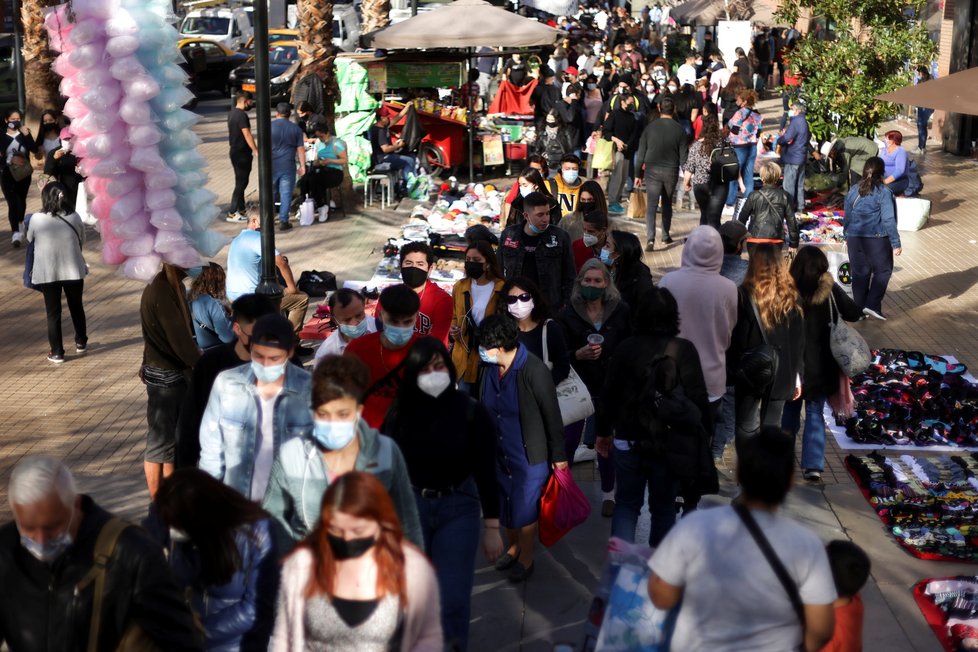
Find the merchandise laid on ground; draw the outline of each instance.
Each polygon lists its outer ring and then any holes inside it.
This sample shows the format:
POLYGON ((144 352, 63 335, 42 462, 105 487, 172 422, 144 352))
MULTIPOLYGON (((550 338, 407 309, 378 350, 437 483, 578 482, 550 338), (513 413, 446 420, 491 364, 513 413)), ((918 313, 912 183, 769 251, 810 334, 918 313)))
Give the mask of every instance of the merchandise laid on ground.
POLYGON ((844 243, 842 220, 844 220, 844 212, 839 210, 813 210, 797 216, 799 231, 800 242, 806 244, 835 244, 844 243))
POLYGON ((834 416, 830 407, 826 406, 825 413, 826 421, 840 448, 851 450, 873 450, 881 448, 894 451, 908 451, 924 449, 937 452, 978 451, 978 386, 974 377, 952 356, 942 356, 888 349, 875 350, 873 363, 867 371, 852 378, 851 385, 855 401, 853 414, 841 420, 834 416))
POLYGON ((922 613, 946 652, 955 652, 978 649, 978 576, 958 576, 948 578, 923 580, 913 587, 913 595, 922 613))
POLYGON ((978 457, 974 454, 955 456, 917 457, 906 455, 891 457, 875 452, 863 457, 848 455, 845 464, 862 492, 899 544, 916 557, 929 560, 950 561, 978 561, 978 457))

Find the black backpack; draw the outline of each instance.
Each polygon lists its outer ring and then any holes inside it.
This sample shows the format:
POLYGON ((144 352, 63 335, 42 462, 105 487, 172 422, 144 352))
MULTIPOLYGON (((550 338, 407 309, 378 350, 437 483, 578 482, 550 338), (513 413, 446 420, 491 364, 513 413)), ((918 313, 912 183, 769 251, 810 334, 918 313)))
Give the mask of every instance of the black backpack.
POLYGON ((329 291, 337 291, 337 282, 334 274, 327 271, 320 271, 312 270, 302 272, 296 284, 297 289, 312 297, 325 297, 329 291))
POLYGON ((723 140, 718 147, 713 149, 710 156, 711 170, 711 176, 723 183, 728 183, 737 180, 740 173, 740 164, 733 147, 723 140))

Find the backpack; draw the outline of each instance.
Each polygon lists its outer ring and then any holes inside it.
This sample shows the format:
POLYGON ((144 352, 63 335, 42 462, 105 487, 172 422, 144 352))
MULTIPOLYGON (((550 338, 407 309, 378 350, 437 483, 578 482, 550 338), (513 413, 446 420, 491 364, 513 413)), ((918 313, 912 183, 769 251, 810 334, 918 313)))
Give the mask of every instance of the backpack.
POLYGON ((740 164, 733 147, 729 145, 726 140, 723 140, 718 147, 714 148, 710 155, 710 173, 713 178, 725 183, 736 181, 740 173, 740 164))
POLYGON ((320 271, 312 270, 302 272, 296 284, 297 289, 312 297, 325 297, 329 291, 337 291, 337 282, 334 274, 327 271, 320 271))
POLYGON ((912 197, 920 193, 923 189, 923 184, 916 161, 910 161, 907 166, 907 171, 908 185, 904 193, 905 196, 912 197))

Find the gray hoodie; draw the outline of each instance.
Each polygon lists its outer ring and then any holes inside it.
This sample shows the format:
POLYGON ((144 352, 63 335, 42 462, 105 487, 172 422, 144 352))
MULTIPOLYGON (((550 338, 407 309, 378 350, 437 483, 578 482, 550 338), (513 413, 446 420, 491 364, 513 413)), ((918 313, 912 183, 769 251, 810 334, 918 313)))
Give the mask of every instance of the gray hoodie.
POLYGON ((726 353, 737 318, 737 288, 733 282, 719 274, 723 259, 723 247, 720 234, 714 227, 703 225, 694 229, 684 245, 680 269, 666 274, 658 284, 672 293, 678 304, 680 319, 679 337, 691 340, 699 355, 710 401, 715 401, 724 395, 726 387, 726 353))

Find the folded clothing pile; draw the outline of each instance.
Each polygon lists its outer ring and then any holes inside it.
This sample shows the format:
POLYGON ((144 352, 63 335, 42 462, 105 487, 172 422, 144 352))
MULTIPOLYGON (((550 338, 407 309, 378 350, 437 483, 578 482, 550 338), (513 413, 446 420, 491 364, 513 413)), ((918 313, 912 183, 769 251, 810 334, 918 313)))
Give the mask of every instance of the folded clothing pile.
POLYGON ((461 187, 457 191, 443 190, 431 207, 419 205, 414 208, 407 226, 420 225, 427 225, 432 232, 444 235, 463 235, 466 229, 477 224, 485 224, 499 236, 499 216, 504 195, 491 184, 483 184, 479 183, 461 187))
POLYGON ((925 580, 916 584, 913 589, 914 597, 925 618, 946 651, 953 652, 978 649, 978 576, 957 576, 946 578, 925 580))
POLYGON ((842 223, 844 216, 844 211, 821 210, 804 213, 797 217, 800 241, 804 243, 818 244, 841 243, 845 241, 842 223))
POLYGON ((873 362, 867 371, 852 378, 852 389, 855 400, 854 415, 838 425, 845 425, 847 436, 859 443, 886 446, 897 445, 978 447, 978 387, 963 364, 949 361, 945 358, 913 351, 879 349, 874 352, 873 362))

